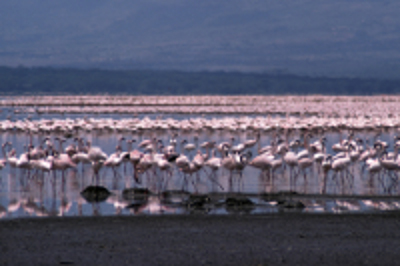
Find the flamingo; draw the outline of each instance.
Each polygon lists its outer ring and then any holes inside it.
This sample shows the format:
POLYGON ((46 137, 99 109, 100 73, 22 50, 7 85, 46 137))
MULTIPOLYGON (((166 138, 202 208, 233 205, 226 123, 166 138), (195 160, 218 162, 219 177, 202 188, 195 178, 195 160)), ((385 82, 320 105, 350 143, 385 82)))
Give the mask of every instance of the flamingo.
POLYGON ((232 184, 233 172, 236 168, 236 161, 233 155, 229 153, 229 146, 224 146, 224 152, 222 153, 223 157, 222 156, 221 164, 223 168, 229 171, 229 190, 233 189, 232 188, 232 184))
POLYGON ((312 171, 313 159, 309 157, 302 157, 304 158, 300 158, 297 163, 299 170, 295 177, 295 179, 294 181, 296 186, 296 181, 297 175, 301 172, 299 171, 303 172, 304 182, 304 193, 306 193, 307 183, 307 179, 306 170, 310 168, 311 168, 311 173, 312 175, 312 171))
POLYGON ((138 165, 144 154, 140 151, 138 149, 132 150, 132 143, 136 141, 135 139, 130 139, 132 140, 127 141, 128 144, 129 160, 131 163, 133 167, 133 172, 134 170, 133 176, 136 183, 140 183, 140 180, 138 175, 137 170, 138 165))
POLYGON ((186 179, 185 174, 186 176, 185 172, 188 172, 186 171, 181 171, 184 169, 190 169, 190 161, 188 157, 183 153, 184 147, 184 146, 187 142, 187 140, 182 140, 180 144, 180 149, 179 154, 175 160, 175 164, 176 166, 180 171, 184 173, 184 181, 186 179))
POLYGON ((261 134, 259 130, 258 132, 257 130, 256 137, 255 139, 250 139, 245 141, 244 144, 245 148, 250 148, 254 147, 257 143, 260 143, 260 138, 261 134))
POLYGON ((272 164, 275 159, 275 155, 271 153, 262 153, 252 159, 249 163, 249 166, 259 169, 260 169, 260 178, 261 176, 263 180, 265 176, 267 173, 268 175, 268 181, 270 177, 269 172, 269 171, 272 167, 272 164))
POLYGON ((13 168, 17 168, 18 160, 17 156, 16 158, 16 153, 15 149, 11 148, 12 149, 8 152, 9 153, 5 152, 5 147, 10 146, 8 147, 12 147, 12 146, 11 142, 7 142, 3 144, 2 147, 3 154, 8 164, 13 168))
POLYGON ((321 167, 323 172, 323 176, 321 188, 321 194, 325 194, 326 190, 326 186, 328 177, 328 174, 332 167, 332 155, 328 155, 324 157, 321 163, 321 167))
POLYGON ((310 134, 306 134, 304 137, 304 141, 303 146, 304 144, 304 150, 301 151, 297 153, 297 158, 299 162, 302 158, 307 158, 311 155, 309 155, 310 151, 309 139, 311 136, 310 134))
MULTIPOLYGON (((156 163, 155 156, 155 150, 153 149, 153 145, 149 145, 151 146, 146 146, 149 148, 147 152, 143 154, 143 155, 140 159, 137 165, 136 171, 139 173, 145 173, 147 174, 147 178, 148 180, 150 179, 148 171, 153 168, 153 167, 156 163)), ((139 178, 139 182, 135 181, 138 183, 141 183, 141 181, 139 178)))
MULTIPOLYGON (((251 151, 249 151, 245 153, 239 153, 237 152, 233 154, 234 166, 233 170, 237 172, 239 175, 239 181, 238 179, 239 187, 239 191, 241 188, 242 190, 244 185, 243 180, 243 171, 246 166, 249 162, 252 156, 252 155, 251 151)), ((231 189, 233 189, 233 177, 231 174, 230 185, 231 189)))
MULTIPOLYGON (((208 157, 208 151, 206 155, 203 155, 200 149, 199 148, 191 162, 188 158, 188 157, 182 154, 176 159, 176 164, 177 166, 184 175, 184 183, 183 181, 184 187, 186 183, 187 185, 187 178, 186 174, 189 174, 196 192, 197 192, 197 187, 192 178, 193 173, 198 173, 200 169, 202 169, 203 166, 208 157)), ((192 144, 190 143, 185 145, 184 148, 185 150, 190 152, 196 148, 197 146, 197 137, 195 137, 196 144, 192 144)), ((208 148, 210 144, 208 144, 210 143, 206 143, 201 145, 208 148)), ((183 140, 181 144, 185 144, 187 140, 183 140)), ((199 175, 197 175, 197 182, 199 182, 199 175)))
POLYGON ((335 152, 343 152, 347 150, 348 140, 346 139, 343 140, 342 137, 342 133, 340 130, 340 135, 339 133, 340 138, 339 142, 332 145, 332 150, 335 152))
POLYGON ((224 154, 226 149, 228 149, 228 150, 232 147, 232 143, 230 142, 225 141, 223 142, 222 142, 217 145, 217 150, 221 153, 219 154, 224 154))
POLYGON ((65 175, 65 171, 70 168, 75 169, 76 169, 76 165, 68 155, 64 153, 60 154, 56 152, 58 151, 54 151, 55 155, 52 160, 52 169, 56 170, 60 170, 62 173, 62 177, 64 181, 65 175))
POLYGON ((320 174, 322 166, 322 163, 326 158, 328 156, 326 152, 326 138, 322 138, 320 142, 316 144, 315 142, 311 145, 314 152, 313 159, 317 166, 317 171, 318 175, 320 174), (320 145, 320 147, 316 147, 320 145))
POLYGON ((211 173, 208 176, 208 180, 209 178, 212 182, 213 183, 217 184, 221 189, 222 190, 224 190, 224 188, 217 182, 216 177, 217 176, 216 174, 222 165, 222 159, 219 157, 217 157, 215 156, 216 148, 213 148, 212 152, 211 153, 211 158, 209 158, 206 162, 205 160, 204 166, 206 166, 210 168, 211 169, 211 173))
POLYGON ((298 158, 295 152, 291 150, 290 150, 284 155, 283 159, 286 165, 288 165, 290 170, 290 191, 293 191, 294 185, 295 184, 293 179, 294 179, 293 173, 293 169, 297 166, 298 166, 298 158))
POLYGON ((31 169, 31 165, 29 159, 29 151, 27 151, 21 154, 16 162, 16 166, 17 168, 30 170, 31 169))
POLYGON ((126 152, 122 153, 122 150, 120 145, 117 145, 116 148, 116 152, 109 155, 107 159, 104 161, 103 166, 106 167, 111 167, 113 171, 114 175, 115 178, 117 174, 118 173, 116 169, 116 168, 120 166, 124 159, 127 158, 129 159, 129 153, 126 152))
POLYGON ((90 141, 87 141, 88 151, 88 157, 91 162, 92 166, 93 173, 93 177, 96 177, 96 184, 100 183, 99 182, 99 172, 107 158, 108 158, 107 153, 103 152, 101 148, 96 146, 92 146, 90 141))
POLYGON ((187 179, 186 174, 188 174, 190 175, 190 179, 192 182, 195 191, 197 194, 198 190, 197 185, 192 178, 192 174, 197 172, 199 170, 194 164, 194 163, 189 161, 189 163, 181 168, 179 169, 183 172, 184 176, 184 179, 182 187, 182 190, 186 189, 184 188, 188 189, 187 186, 187 179))
POLYGON ((380 180, 384 188, 385 189, 384 185, 382 181, 379 176, 379 174, 382 168, 382 165, 380 160, 379 157, 374 157, 376 158, 370 158, 366 160, 367 169, 369 176, 369 184, 371 189, 373 186, 373 176, 377 174, 378 176, 378 180, 380 180))
POLYGON ((383 168, 391 180, 391 184, 388 189, 389 192, 391 192, 393 188, 397 187, 398 180, 398 176, 397 171, 399 171, 400 170, 400 166, 397 162, 398 149, 398 145, 396 143, 394 153, 392 157, 389 157, 389 154, 386 152, 384 152, 380 162, 383 168))
POLYGON ((32 144, 30 144, 30 148, 31 146, 29 153, 30 159, 34 160, 39 159, 45 158, 47 156, 47 152, 44 150, 42 145, 47 141, 48 137, 46 137, 39 145, 39 146, 35 147, 34 148, 32 144))
POLYGON ((191 158, 192 156, 191 155, 192 151, 196 150, 198 146, 198 138, 196 135, 194 138, 194 143, 188 143, 187 140, 183 140, 182 143, 183 144, 185 144, 183 148, 188 152, 189 152, 189 157, 191 158))
POLYGON ((334 175, 332 179, 336 179, 337 173, 340 172, 341 176, 342 186, 342 190, 344 190, 344 181, 343 172, 346 172, 346 176, 350 176, 353 180, 354 178, 350 172, 349 173, 348 168, 351 163, 351 159, 349 155, 349 153, 347 150, 344 157, 336 158, 337 159, 333 158, 332 161, 331 168, 334 172, 334 175))
POLYGON ((92 162, 96 162, 101 160, 105 161, 108 157, 106 153, 102 151, 102 149, 101 148, 96 146, 92 146, 90 141, 87 141, 88 147, 88 156, 90 161, 92 162))
POLYGON ((64 151, 65 151, 66 154, 70 157, 74 156, 73 155, 77 153, 77 149, 75 144, 73 143, 72 143, 66 147, 64 151))
POLYGON ((4 158, 0 159, 0 170, 4 168, 6 165, 8 160, 7 158, 7 154, 5 150, 6 145, 7 147, 7 142, 6 142, 2 144, 2 149, 3 157, 4 158))
POLYGON ((315 153, 319 153, 324 151, 325 150, 326 138, 327 137, 321 137, 321 138, 315 141, 311 144, 310 143, 310 147, 314 152, 315 153))
MULTIPOLYGON (((84 152, 77 152, 76 154, 72 155, 71 160, 76 164, 81 164, 79 163, 86 164, 91 164, 91 161, 88 154, 84 152)), ((82 170, 83 172, 83 167, 82 170)))
POLYGON ((51 156, 50 158, 42 159, 36 159, 32 160, 30 157, 30 163, 32 168, 38 170, 36 171, 49 172, 52 170, 53 170, 53 165, 54 157, 51 156))
POLYGON ((168 183, 171 176, 172 176, 172 172, 173 166, 167 159, 167 157, 164 153, 164 155, 155 159, 156 160, 156 164, 159 170, 167 175, 165 178, 165 176, 161 177, 160 186, 160 190, 164 190, 163 189, 168 187, 168 183), (165 183, 164 181, 165 179, 165 183), (164 186, 163 184, 164 182, 164 186))

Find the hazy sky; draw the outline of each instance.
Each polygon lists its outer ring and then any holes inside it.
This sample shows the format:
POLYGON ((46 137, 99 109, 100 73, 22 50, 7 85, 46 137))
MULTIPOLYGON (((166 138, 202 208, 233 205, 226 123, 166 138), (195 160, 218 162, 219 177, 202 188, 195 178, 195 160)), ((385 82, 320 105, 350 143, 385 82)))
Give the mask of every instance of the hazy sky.
POLYGON ((256 1, 198 1, 178 0, 164 1, 160 0, 144 1, 116 0, 58 1, 40 0, 0 1, 0 65, 104 67, 109 68, 140 68, 198 70, 276 71, 312 75, 397 77, 400 69, 400 1, 350 0, 324 1, 256 1))

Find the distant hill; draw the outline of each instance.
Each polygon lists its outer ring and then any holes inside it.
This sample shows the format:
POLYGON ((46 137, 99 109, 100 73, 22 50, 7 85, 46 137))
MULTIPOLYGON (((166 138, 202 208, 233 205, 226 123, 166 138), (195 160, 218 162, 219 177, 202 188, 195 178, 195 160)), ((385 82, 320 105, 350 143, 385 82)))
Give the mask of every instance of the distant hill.
POLYGON ((63 69, 37 67, 33 68, 20 67, 16 68, 0 67, 0 95, 35 95, 39 94, 56 95, 108 94, 113 95, 127 94, 132 95, 271 95, 295 94, 300 95, 314 94, 333 95, 361 95, 400 94, 400 79, 394 80, 350 78, 317 78, 284 74, 273 74, 226 72, 191 72, 156 70, 129 70, 75 69, 61 68, 63 69))
POLYGON ((94 0, 79 1, 19 0, 17 1, 0 1, 0 66, 47 66, 116 69, 145 69, 195 71, 228 71, 293 74, 309 76, 399 78, 400 68, 400 3, 393 0, 352 0, 318 1, 303 0, 295 1, 255 0, 205 1, 183 0, 120 0, 116 1, 94 0))

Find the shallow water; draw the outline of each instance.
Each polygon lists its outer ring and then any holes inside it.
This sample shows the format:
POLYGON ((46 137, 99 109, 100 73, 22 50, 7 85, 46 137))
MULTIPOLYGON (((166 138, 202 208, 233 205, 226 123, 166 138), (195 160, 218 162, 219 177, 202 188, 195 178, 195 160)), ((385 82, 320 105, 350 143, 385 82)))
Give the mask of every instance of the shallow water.
MULTIPOLYGON (((295 211, 319 213, 375 212, 400 209, 399 190, 394 173, 390 174, 381 173, 371 176, 363 169, 361 163, 354 163, 349 170, 355 178, 348 175, 328 175, 324 194, 320 194, 324 176, 317 167, 298 174, 295 190, 296 194, 274 194, 290 190, 289 168, 279 169, 269 177, 261 174, 260 170, 247 166, 244 170, 240 179, 240 173, 233 173, 231 185, 228 171, 221 169, 213 176, 208 168, 188 178, 187 186, 183 186, 183 176, 176 168, 170 176, 157 170, 141 175, 142 183, 136 185, 133 179, 133 167, 129 164, 120 166, 115 173, 110 169, 103 168, 100 173, 100 179, 96 184, 90 165, 79 165, 77 171, 67 170, 64 175, 60 172, 54 173, 42 173, 6 167, 0 171, 0 218, 55 216, 129 215, 150 214, 177 214, 198 213, 219 214, 242 213, 271 213, 283 211, 295 211), (95 184, 107 189, 111 194, 100 200, 89 200, 80 193, 95 184), (143 196, 138 192, 137 188, 148 189, 148 193, 143 196), (199 199, 197 195, 208 196, 199 199), (128 192, 134 195, 126 196, 128 192)), ((244 130, 235 132, 202 130, 194 133, 163 130, 161 131, 143 131, 138 133, 94 132, 77 132, 79 136, 92 141, 92 145, 100 146, 108 155, 114 151, 120 137, 133 138, 138 142, 144 139, 156 137, 167 144, 173 132, 179 133, 179 140, 187 139, 192 143, 194 135, 198 136, 199 142, 213 140, 217 142, 230 141, 231 137, 235 137, 235 144, 254 137, 253 132, 244 130)), ((11 141, 19 154, 24 150, 24 146, 30 142, 30 136, 21 132, 4 132, 0 134, 1 143, 11 141)), ((348 131, 326 133, 327 141, 327 153, 334 154, 331 149, 332 145, 348 135, 348 131)), ((264 132, 261 136, 261 146, 269 145, 274 138, 283 137, 283 132, 264 132)), ((49 118, 79 118, 85 115, 32 115, 30 119, 49 118)), ((392 143, 396 132, 393 130, 380 133, 379 139, 392 143)), ((370 139, 376 138, 375 133, 365 132, 357 132, 355 137, 370 139)), ((98 115, 93 117, 120 119, 131 117, 130 115, 98 115)), ((188 115, 166 115, 162 118, 187 119, 188 115)), ((39 143, 45 136, 33 135, 33 143, 39 143)), ((23 119, 26 114, 16 114, 12 119, 23 119)), ((9 111, 3 109, 2 119, 8 116, 9 111)), ((300 137, 300 132, 293 132, 291 138, 300 137)), ((73 138, 69 138, 64 147, 73 142, 73 138)), ((314 133, 312 140, 319 139, 319 135, 314 133)), ((251 153, 257 154, 255 146, 251 153)), ((147 115, 141 113, 139 119, 147 115)))

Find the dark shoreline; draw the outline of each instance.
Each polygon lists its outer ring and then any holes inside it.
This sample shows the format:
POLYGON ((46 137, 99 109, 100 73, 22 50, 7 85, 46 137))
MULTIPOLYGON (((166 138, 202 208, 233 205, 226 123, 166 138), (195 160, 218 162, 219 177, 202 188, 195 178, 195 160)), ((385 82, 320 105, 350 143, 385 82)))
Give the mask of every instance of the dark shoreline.
POLYGON ((396 263, 400 258, 400 212, 376 214, 350 214, 342 215, 320 214, 300 214, 242 215, 183 215, 83 217, 43 218, 28 218, 0 220, 0 265, 56 265, 63 264, 86 265, 109 265, 118 263, 124 265, 296 265, 387 265, 396 263))
POLYGON ((392 78, 384 77, 361 77, 332 76, 300 75, 287 73, 226 71, 197 71, 142 69, 125 69, 113 70, 105 68, 91 68, 83 69, 79 68, 35 67, 9 67, 0 65, 0 96, 18 96, 23 95, 27 96, 42 95, 65 96, 78 95, 143 95, 154 96, 159 95, 163 96, 184 95, 188 96, 197 95, 229 95, 233 96, 248 95, 316 95, 350 96, 389 95, 398 95, 400 83, 397 73, 392 78))

